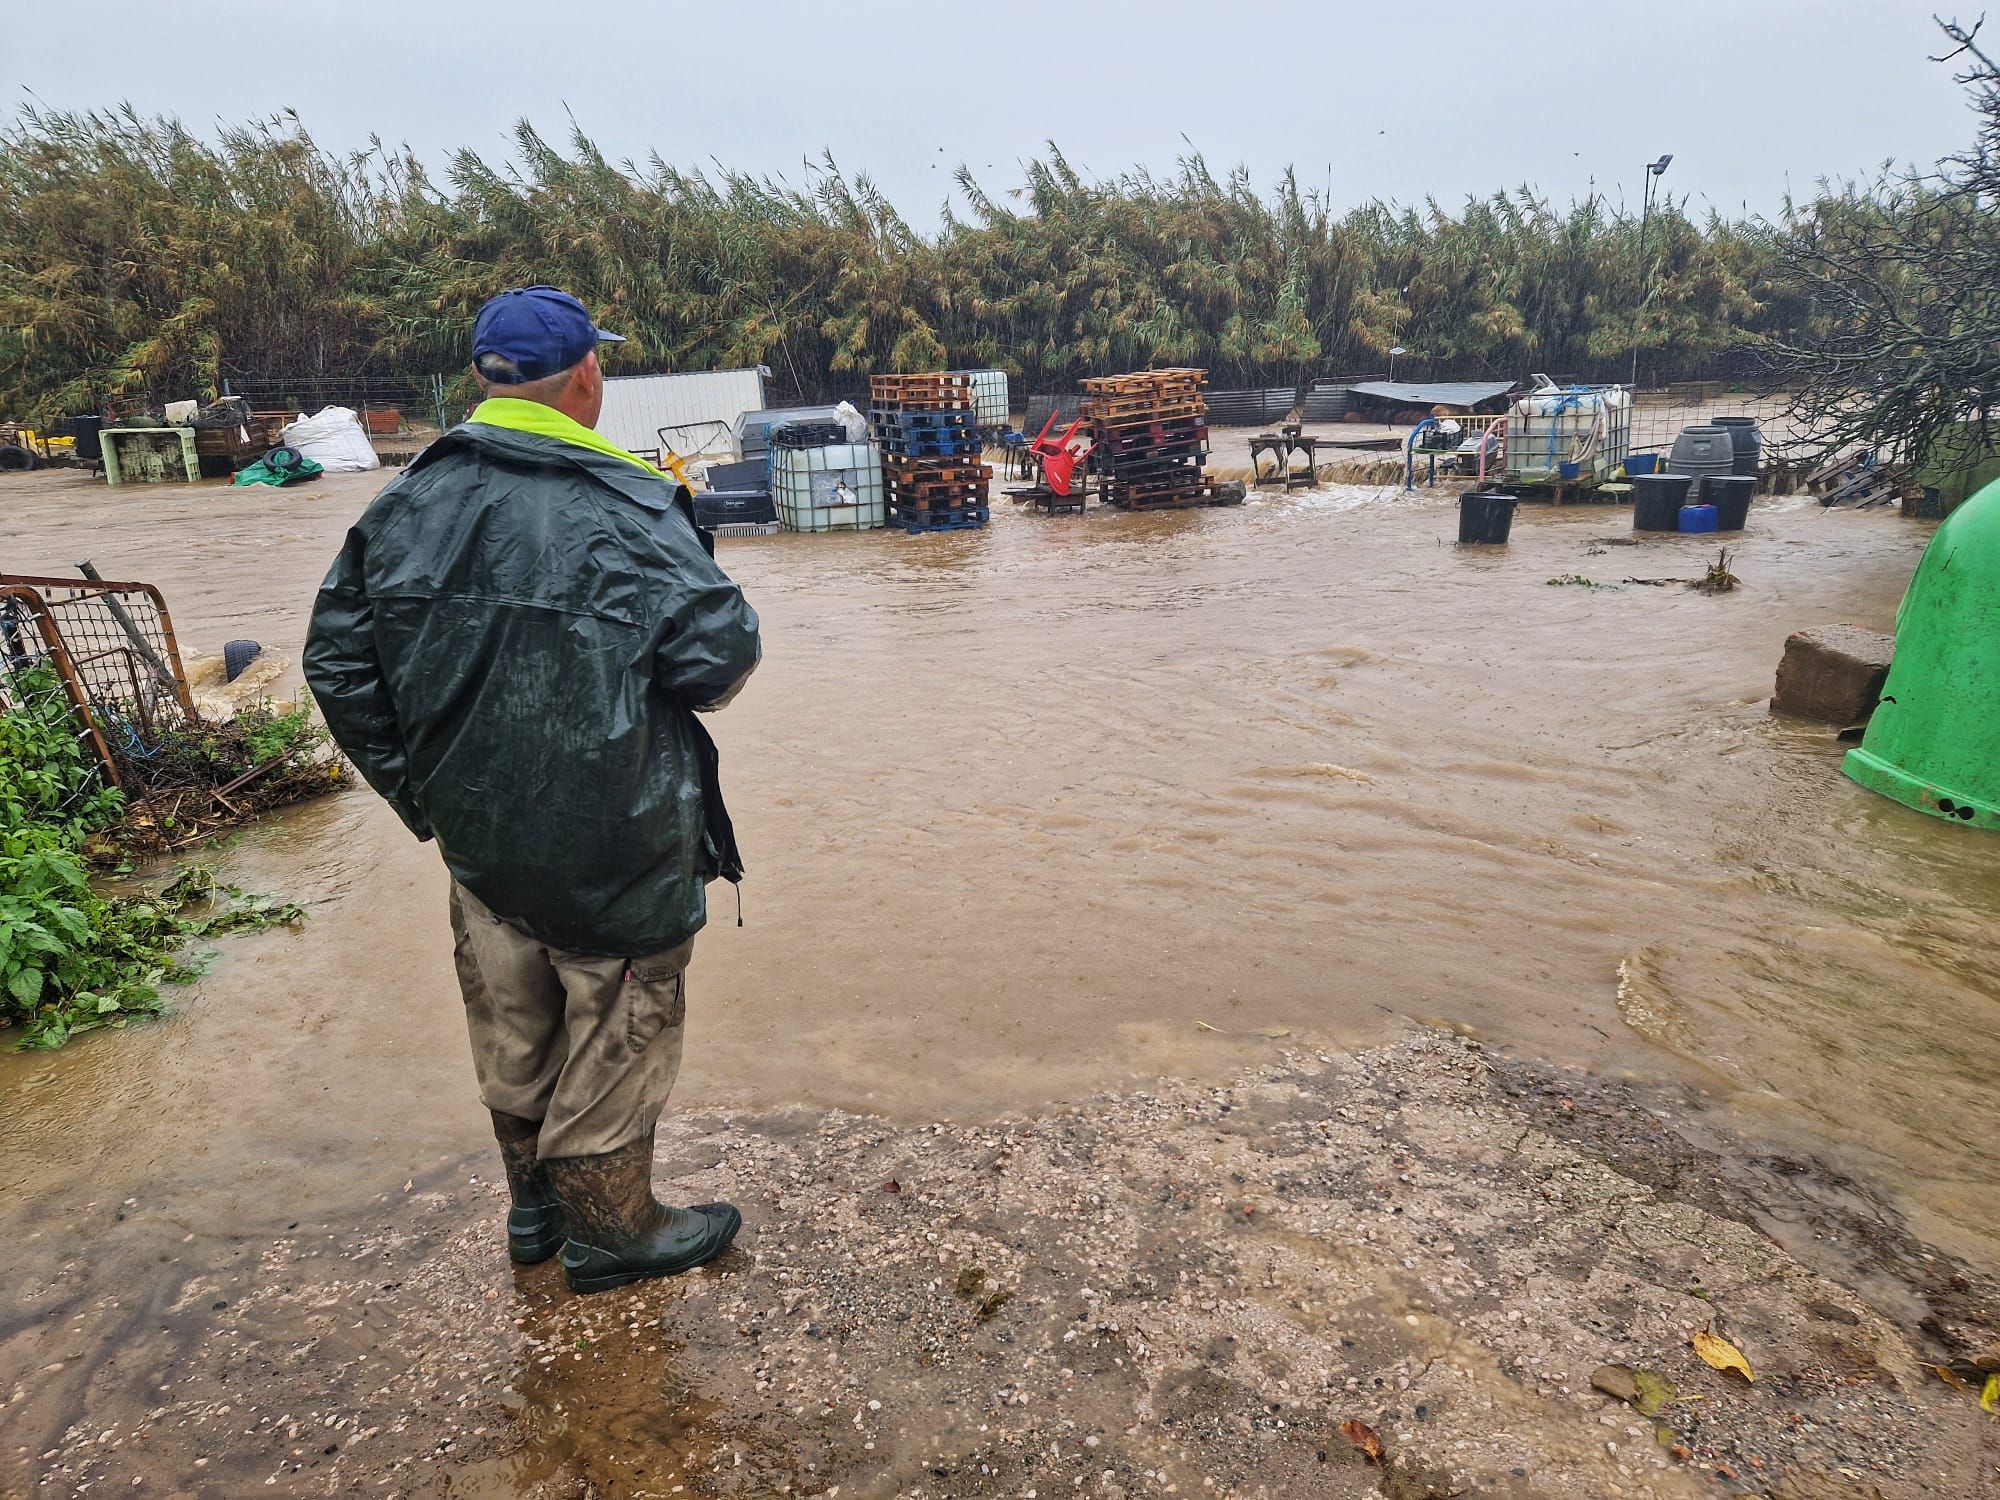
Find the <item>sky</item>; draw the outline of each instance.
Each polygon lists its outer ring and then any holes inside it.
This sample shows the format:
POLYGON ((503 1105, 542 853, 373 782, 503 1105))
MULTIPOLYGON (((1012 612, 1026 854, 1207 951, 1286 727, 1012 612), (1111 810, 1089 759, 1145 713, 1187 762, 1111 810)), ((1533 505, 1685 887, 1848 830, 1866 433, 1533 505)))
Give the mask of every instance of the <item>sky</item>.
POLYGON ((1240 163, 1261 191, 1288 167, 1341 210, 1373 198, 1420 204, 1528 184, 1560 204, 1594 191, 1636 208, 1647 160, 1674 155, 1661 187, 1696 213, 1776 213, 1786 192, 1809 194, 1819 178, 1867 174, 1888 158, 1927 164, 1971 141, 1971 120, 1930 13, 1953 14, 1950 0, 1543 0, 1539 3, 1123 0, 857 4, 590 0, 497 0, 475 5, 350 0, 326 10, 213 0, 191 8, 98 0, 84 27, 62 6, 20 6, 0 31, 0 102, 85 110, 128 102, 144 113, 174 114, 198 132, 292 108, 323 146, 346 151, 374 136, 408 144, 433 168, 460 145, 504 161, 520 118, 560 140, 573 118, 613 160, 657 153, 683 168, 721 163, 807 187, 823 151, 850 173, 867 173, 918 229, 935 228, 961 162, 1002 202, 1050 140, 1090 179, 1142 166, 1162 175, 1196 147, 1217 175, 1240 163))

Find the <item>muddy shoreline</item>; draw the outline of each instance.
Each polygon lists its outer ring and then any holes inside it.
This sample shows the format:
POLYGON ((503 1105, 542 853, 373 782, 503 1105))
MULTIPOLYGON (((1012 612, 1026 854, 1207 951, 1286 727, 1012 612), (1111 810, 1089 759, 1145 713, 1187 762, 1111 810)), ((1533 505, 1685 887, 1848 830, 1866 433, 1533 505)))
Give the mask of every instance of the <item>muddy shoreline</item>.
POLYGON ((567 1294, 553 1265, 513 1271, 499 1248, 500 1192, 485 1154, 394 1185, 351 1213, 199 1247, 135 1202, 106 1207, 107 1235, 144 1237, 173 1259, 142 1286, 102 1285, 78 1262, 28 1299, 50 1339, 42 1372, 8 1392, 8 1492, 473 1496, 1211 1494, 1870 1497, 2000 1494, 2000 1425, 1930 1368, 2000 1356, 2000 1288, 1914 1240, 1890 1208, 1804 1162, 1705 1150, 1676 1127, 1699 1103, 1527 1062, 1441 1030, 1346 1058, 1268 1041, 1269 1058, 1225 1086, 1176 1083, 1000 1123, 913 1125, 830 1111, 670 1115, 659 1144, 659 1177, 689 1199, 727 1194, 747 1212, 740 1250, 681 1281, 582 1299, 567 1294), (1592 1370, 1609 1363, 1659 1372, 1679 1394, 1653 1419, 1591 1388, 1592 1370), (1758 1371, 1754 1386, 1700 1364, 1688 1343, 1697 1328, 1733 1339, 1758 1371), (1373 1468, 1336 1429, 1352 1418, 1378 1431, 1391 1462, 1373 1468), (136 1424, 92 1415, 138 1394, 148 1409, 136 1424))

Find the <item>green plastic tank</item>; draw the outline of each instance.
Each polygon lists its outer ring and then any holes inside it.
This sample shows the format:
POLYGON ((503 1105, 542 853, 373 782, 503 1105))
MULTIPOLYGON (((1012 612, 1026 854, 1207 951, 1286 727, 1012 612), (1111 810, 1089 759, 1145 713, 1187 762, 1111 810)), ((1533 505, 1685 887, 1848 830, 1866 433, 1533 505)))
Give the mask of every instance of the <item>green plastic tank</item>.
POLYGON ((1847 754, 1842 769, 1855 782, 1915 809, 1950 821, 2000 828, 2000 481, 1996 480, 1952 512, 1933 535, 1898 611, 1894 657, 1879 704, 1870 718, 1862 745, 1847 754))

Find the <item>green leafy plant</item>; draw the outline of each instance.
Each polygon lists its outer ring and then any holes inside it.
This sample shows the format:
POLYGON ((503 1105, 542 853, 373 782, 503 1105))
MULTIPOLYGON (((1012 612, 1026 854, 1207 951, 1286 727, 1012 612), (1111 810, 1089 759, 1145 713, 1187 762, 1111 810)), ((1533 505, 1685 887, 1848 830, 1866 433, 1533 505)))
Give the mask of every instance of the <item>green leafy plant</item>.
POLYGON ((255 766, 323 741, 326 737, 325 731, 314 724, 310 708, 302 702, 288 710, 272 710, 268 706, 246 710, 238 715, 236 722, 243 730, 255 766))
POLYGON ((0 714, 0 1026, 22 1027, 20 1046, 51 1049, 82 1032, 158 1013, 163 1007, 158 986, 192 979, 199 966, 186 955, 187 944, 204 936, 296 923, 304 915, 298 906, 245 895, 199 867, 186 868, 154 895, 134 897, 103 893, 91 881, 84 843, 116 826, 124 809, 123 797, 103 784, 52 669, 37 667, 6 680, 6 707, 0 714))
POLYGON ((790 394, 851 393, 866 373, 982 364, 1005 368, 1031 391, 1070 389, 1078 376, 1161 363, 1210 368, 1218 386, 1288 384, 1311 374, 1382 369, 1389 349, 1407 345, 1406 374, 1622 376, 1635 342, 1655 379, 1717 376, 1753 335, 1789 330, 1807 309, 1771 287, 1777 227, 1690 212, 1670 193, 1653 213, 1642 244, 1637 210, 1594 192, 1564 206, 1525 186, 1456 202, 1342 204, 1287 172, 1268 185, 1189 153, 1170 170, 1088 178, 1052 143, 1009 189, 957 170, 953 207, 930 226, 907 221, 866 175, 822 156, 801 185, 727 168, 684 170, 657 156, 618 162, 582 132, 552 141, 523 121, 500 163, 460 149, 433 172, 406 149, 328 152, 289 115, 199 133, 127 107, 76 113, 28 104, 0 123, 0 408, 55 414, 116 391, 218 391, 225 376, 271 382, 360 371, 418 379, 465 367, 465 332, 478 305, 498 288, 546 279, 570 288, 629 340, 605 356, 619 373, 767 365, 790 394))

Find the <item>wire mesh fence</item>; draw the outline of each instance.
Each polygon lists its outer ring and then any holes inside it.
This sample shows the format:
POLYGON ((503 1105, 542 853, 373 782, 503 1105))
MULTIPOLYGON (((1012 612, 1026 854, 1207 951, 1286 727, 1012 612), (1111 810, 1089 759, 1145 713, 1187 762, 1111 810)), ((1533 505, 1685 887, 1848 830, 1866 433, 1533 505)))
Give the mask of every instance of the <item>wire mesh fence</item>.
POLYGON ((383 435, 413 428, 442 428, 463 417, 468 404, 463 398, 452 402, 444 377, 432 375, 396 376, 319 372, 254 371, 225 368, 227 394, 247 399, 254 410, 313 414, 328 406, 342 406, 357 412, 371 435, 383 435))
POLYGON ((36 618, 14 589, 0 587, 0 716, 7 720, 4 744, 22 763, 12 771, 17 780, 32 775, 33 816, 56 823, 83 819, 105 786, 115 784, 108 770, 108 751, 92 728, 73 684, 59 671, 36 618), (62 741, 70 742, 69 752, 56 748, 62 741))
POLYGON ((1631 452, 1656 452, 1665 457, 1682 431, 1689 426, 1714 425, 1718 418, 1755 418, 1764 429, 1767 444, 1788 429, 1783 421, 1783 398, 1762 398, 1712 382, 1673 387, 1659 393, 1644 393, 1633 410, 1631 452))
POLYGON ((0 574, 0 708, 50 709, 59 697, 73 729, 113 784, 141 792, 160 779, 156 763, 170 743, 198 726, 169 613, 160 592, 147 584, 0 574))

